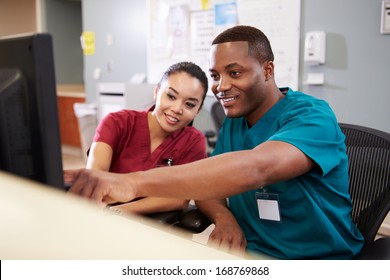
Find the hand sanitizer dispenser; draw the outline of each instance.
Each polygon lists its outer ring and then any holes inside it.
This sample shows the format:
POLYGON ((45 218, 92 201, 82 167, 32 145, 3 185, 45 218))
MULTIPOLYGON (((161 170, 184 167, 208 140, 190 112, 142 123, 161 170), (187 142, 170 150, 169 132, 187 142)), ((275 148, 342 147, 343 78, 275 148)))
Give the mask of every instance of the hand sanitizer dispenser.
POLYGON ((325 32, 323 31, 314 31, 306 33, 305 42, 304 56, 304 60, 307 65, 317 65, 324 64, 325 62, 325 45, 326 47, 325 32))

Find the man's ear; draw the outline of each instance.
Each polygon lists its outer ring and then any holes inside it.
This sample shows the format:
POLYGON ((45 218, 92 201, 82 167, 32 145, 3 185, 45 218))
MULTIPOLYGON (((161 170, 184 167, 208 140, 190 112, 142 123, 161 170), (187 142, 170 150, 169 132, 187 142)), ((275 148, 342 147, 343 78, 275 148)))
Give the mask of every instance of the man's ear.
POLYGON ((267 81, 274 76, 274 65, 273 61, 267 61, 269 62, 265 62, 263 67, 264 69, 264 74, 266 81, 267 81))

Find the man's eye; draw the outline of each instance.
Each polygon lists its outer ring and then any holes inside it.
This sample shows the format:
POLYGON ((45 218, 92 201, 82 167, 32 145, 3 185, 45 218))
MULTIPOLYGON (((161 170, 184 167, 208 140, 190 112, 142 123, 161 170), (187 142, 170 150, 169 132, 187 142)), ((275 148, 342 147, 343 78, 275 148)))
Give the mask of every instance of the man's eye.
POLYGON ((233 71, 229 74, 233 77, 236 77, 240 75, 240 72, 238 71, 233 71))
POLYGON ((211 74, 210 77, 215 81, 217 81, 219 79, 219 75, 217 74, 211 74))

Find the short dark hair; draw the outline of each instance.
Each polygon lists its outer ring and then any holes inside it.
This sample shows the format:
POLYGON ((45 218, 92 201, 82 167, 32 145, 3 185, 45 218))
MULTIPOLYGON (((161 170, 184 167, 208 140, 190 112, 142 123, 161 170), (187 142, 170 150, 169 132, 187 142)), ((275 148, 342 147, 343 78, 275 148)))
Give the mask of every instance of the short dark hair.
POLYGON ((266 35, 261 31, 255 27, 242 25, 237 25, 222 32, 213 40, 212 45, 230 42, 243 41, 248 42, 248 49, 249 55, 257 59, 261 64, 265 62, 274 60, 274 55, 269 41, 266 35))
POLYGON ((208 79, 205 73, 199 66, 194 63, 190 62, 179 62, 168 67, 166 71, 163 74, 160 80, 157 85, 160 88, 162 82, 166 80, 172 74, 184 72, 195 78, 199 80, 203 88, 204 92, 200 107, 201 108, 202 108, 208 89, 208 79))

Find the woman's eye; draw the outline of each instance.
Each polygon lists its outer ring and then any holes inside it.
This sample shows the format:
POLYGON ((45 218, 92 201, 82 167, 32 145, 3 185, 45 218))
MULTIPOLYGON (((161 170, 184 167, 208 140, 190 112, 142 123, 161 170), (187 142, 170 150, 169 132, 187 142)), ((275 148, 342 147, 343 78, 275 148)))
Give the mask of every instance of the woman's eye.
POLYGON ((174 100, 175 98, 175 96, 169 93, 167 93, 167 95, 170 100, 174 100))
POLYGON ((192 108, 194 108, 196 105, 192 103, 186 103, 187 107, 192 108))

